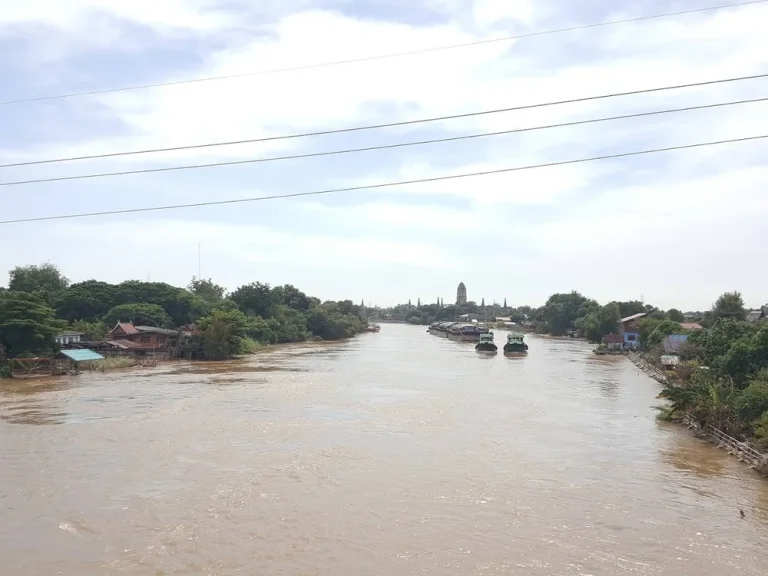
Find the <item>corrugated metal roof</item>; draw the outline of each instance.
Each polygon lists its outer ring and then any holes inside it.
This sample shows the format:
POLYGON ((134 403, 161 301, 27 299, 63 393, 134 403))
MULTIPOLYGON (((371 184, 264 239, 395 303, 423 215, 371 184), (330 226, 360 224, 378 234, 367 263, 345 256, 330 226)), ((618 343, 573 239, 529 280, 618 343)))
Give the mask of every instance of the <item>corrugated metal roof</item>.
POLYGON ((81 349, 77 350, 73 349, 74 350, 62 350, 61 353, 65 356, 76 362, 85 361, 89 361, 105 359, 103 356, 91 350, 87 349, 81 349))
POLYGON ((124 349, 130 349, 139 347, 139 344, 128 340, 120 339, 119 340, 107 341, 106 344, 115 346, 124 349))
POLYGON ((177 331, 173 330, 155 327, 149 326, 136 326, 135 329, 142 333, 154 333, 166 335, 173 336, 177 335, 177 331))
POLYGON ((673 365, 677 365, 681 362, 680 361, 679 357, 675 356, 668 355, 664 355, 660 357, 660 359, 661 363, 666 366, 673 365))
POLYGON ((760 319, 761 319, 763 315, 763 311, 761 310, 753 310, 748 313, 746 320, 750 322, 755 322, 760 319))
POLYGON ((636 319, 643 317, 647 315, 647 313, 638 313, 621 319, 621 323, 627 322, 636 319))
POLYGON ((697 323, 693 322, 685 322, 680 324, 683 329, 692 330, 703 330, 703 326, 697 323))

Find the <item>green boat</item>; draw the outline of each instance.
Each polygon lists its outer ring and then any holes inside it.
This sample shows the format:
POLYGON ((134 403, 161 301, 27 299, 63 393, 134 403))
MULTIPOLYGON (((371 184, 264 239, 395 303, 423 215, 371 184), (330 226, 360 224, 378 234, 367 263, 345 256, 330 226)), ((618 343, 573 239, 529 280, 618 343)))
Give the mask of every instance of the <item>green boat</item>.
POLYGON ((507 343, 504 345, 503 350, 504 354, 525 354, 528 350, 528 345, 524 342, 524 333, 510 333, 507 337, 507 343))
POLYGON ((475 345, 475 350, 479 352, 486 352, 497 353, 497 346, 494 342, 494 336, 492 331, 487 333, 483 333, 479 335, 479 342, 475 345))

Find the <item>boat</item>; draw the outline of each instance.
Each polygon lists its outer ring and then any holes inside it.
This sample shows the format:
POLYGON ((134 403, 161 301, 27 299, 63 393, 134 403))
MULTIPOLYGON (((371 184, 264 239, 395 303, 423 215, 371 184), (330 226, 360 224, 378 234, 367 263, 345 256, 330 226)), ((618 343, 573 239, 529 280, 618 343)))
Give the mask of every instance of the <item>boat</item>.
POLYGON ((370 324, 366 327, 365 331, 368 332, 378 333, 381 329, 379 325, 377 324, 370 324))
POLYGON ((441 321, 443 322, 436 322, 431 324, 427 331, 431 334, 439 337, 448 338, 448 329, 457 323, 451 322, 441 321))
POLYGON ((497 346, 494 342, 494 336, 493 332, 489 332, 480 335, 480 341, 475 345, 475 350, 479 352, 493 353, 497 353, 497 346))
POLYGON ((503 348, 504 354, 525 354, 528 350, 528 345, 524 341, 524 333, 509 333, 507 336, 507 341, 503 348))
POLYGON ((451 340, 459 342, 479 342, 481 334, 486 334, 490 331, 486 327, 475 324, 464 324, 458 323, 451 326, 447 330, 447 337, 451 340))

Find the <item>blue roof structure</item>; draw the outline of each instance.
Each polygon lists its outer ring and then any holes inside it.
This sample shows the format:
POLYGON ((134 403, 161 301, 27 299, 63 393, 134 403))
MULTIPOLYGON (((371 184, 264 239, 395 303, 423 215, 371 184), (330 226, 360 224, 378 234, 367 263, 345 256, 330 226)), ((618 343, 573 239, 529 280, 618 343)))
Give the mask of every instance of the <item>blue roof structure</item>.
POLYGON ((91 361, 104 359, 103 356, 91 350, 87 349, 74 349, 72 350, 62 350, 61 353, 65 356, 76 362, 87 361, 91 361))

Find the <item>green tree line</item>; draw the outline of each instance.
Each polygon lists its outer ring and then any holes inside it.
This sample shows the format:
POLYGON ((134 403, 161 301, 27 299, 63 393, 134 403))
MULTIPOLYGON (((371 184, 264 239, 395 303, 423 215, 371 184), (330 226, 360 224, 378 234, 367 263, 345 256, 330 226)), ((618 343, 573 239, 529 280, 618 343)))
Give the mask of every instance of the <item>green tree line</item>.
POLYGON ((321 302, 289 284, 277 286, 256 282, 239 287, 231 293, 211 280, 194 278, 186 288, 180 288, 165 283, 131 280, 115 284, 94 280, 72 283, 51 263, 19 267, 10 270, 8 289, 0 289, 0 354, 10 357, 52 354, 56 349, 54 336, 63 330, 82 332, 87 340, 101 340, 118 321, 156 327, 175 329, 194 322, 201 334, 186 338, 180 336, 178 347, 189 358, 220 359, 247 352, 261 345, 319 339, 334 340, 352 337, 367 326, 363 310, 349 300, 321 302))

